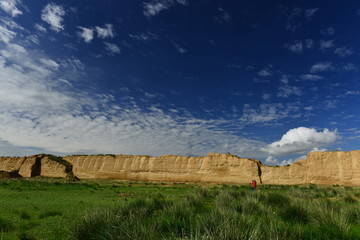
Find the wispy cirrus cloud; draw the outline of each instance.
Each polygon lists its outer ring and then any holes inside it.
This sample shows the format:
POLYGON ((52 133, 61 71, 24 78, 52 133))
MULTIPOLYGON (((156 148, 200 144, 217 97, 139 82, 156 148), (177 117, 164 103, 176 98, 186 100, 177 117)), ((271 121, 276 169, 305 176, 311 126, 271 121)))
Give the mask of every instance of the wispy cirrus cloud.
POLYGON ((149 32, 143 32, 131 34, 129 34, 129 37, 136 40, 145 41, 160 39, 158 38, 160 37, 155 34, 148 31, 149 32))
POLYGON ((106 49, 109 53, 110 55, 119 54, 121 51, 119 47, 115 44, 113 43, 105 42, 104 43, 106 46, 105 50, 106 49))
POLYGON ((312 81, 321 80, 325 78, 319 75, 313 74, 303 74, 305 75, 301 75, 300 78, 304 80, 308 80, 312 81))
MULTIPOLYGON (((85 66, 77 59, 70 59, 66 62, 52 58, 45 53, 34 48, 28 49, 18 41, 15 33, 11 38, 7 39, 0 55, 0 149, 7 148, 1 155, 18 155, 21 148, 23 154, 34 153, 36 149, 46 152, 55 152, 59 154, 80 153, 119 153, 160 155, 165 154, 184 154, 204 155, 209 151, 226 152, 232 152, 243 156, 256 157, 258 147, 264 145, 263 142, 245 138, 225 129, 222 124, 230 124, 222 119, 201 119, 194 117, 189 113, 182 115, 180 111, 173 108, 168 111, 157 105, 150 104, 146 107, 140 107, 134 99, 121 103, 115 103, 115 98, 110 94, 104 93, 90 92, 73 88, 72 82, 77 81, 76 76, 69 67, 78 66, 75 71, 81 71, 85 66)), ((152 99, 153 94, 146 93, 147 99, 152 99)), ((24 31, 21 35, 27 35, 24 31)))
POLYGON ((295 104, 270 103, 266 104, 261 104, 258 106, 251 105, 246 103, 243 108, 243 114, 239 120, 245 124, 258 124, 265 125, 272 124, 275 122, 279 123, 278 121, 282 119, 287 118, 292 114, 292 117, 295 117, 295 115, 299 115, 299 105, 295 104))
POLYGON ((341 57, 344 57, 349 56, 353 54, 353 50, 349 48, 343 47, 338 47, 340 48, 336 48, 334 52, 336 54, 341 57))
POLYGON ((4 26, 1 26, 0 24, 0 41, 2 41, 6 43, 10 42, 10 40, 11 40, 16 36, 16 32, 13 31, 9 29, 4 26))

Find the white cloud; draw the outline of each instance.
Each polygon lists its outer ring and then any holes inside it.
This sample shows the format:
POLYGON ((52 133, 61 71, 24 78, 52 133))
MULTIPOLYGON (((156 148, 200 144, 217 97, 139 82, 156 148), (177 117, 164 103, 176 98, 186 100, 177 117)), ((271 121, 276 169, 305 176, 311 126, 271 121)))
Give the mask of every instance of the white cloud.
POLYGON ((336 48, 334 52, 336 54, 340 56, 340 57, 344 57, 352 55, 353 53, 352 49, 351 49, 344 47, 338 47, 340 48, 336 48))
POLYGON ((33 43, 37 45, 41 44, 40 43, 39 37, 36 35, 31 35, 27 37, 26 40, 31 43, 33 43))
POLYGON ((306 9, 305 11, 305 15, 308 20, 312 19, 313 16, 318 12, 319 8, 313 8, 311 9, 306 9))
POLYGON ((292 95, 302 96, 302 92, 300 88, 295 86, 291 86, 284 84, 286 85, 281 85, 279 88, 279 92, 277 93, 277 97, 281 97, 286 98, 290 97, 292 95))
POLYGON ((270 155, 277 156, 292 154, 304 154, 312 149, 317 148, 323 145, 333 143, 340 138, 338 134, 337 130, 331 131, 325 128, 321 133, 321 131, 317 132, 314 128, 299 127, 290 130, 285 134, 283 135, 281 139, 270 144, 261 150, 270 154, 270 155))
POLYGON ((50 68, 58 70, 56 69, 58 69, 60 65, 55 61, 50 59, 45 58, 41 58, 40 61, 42 63, 47 67, 50 68))
POLYGON ((1 0, 0 3, 0 8, 7 13, 13 17, 15 17, 22 14, 22 11, 17 8, 17 4, 21 2, 18 0, 1 0))
POLYGON ((65 11, 63 7, 54 3, 49 3, 43 8, 41 16, 41 19, 50 25, 52 30, 59 32, 62 30, 64 30, 64 26, 62 24, 64 14, 65 16, 65 11))
POLYGON ((44 33, 47 32, 47 29, 40 24, 38 24, 38 23, 33 26, 39 31, 44 33))
POLYGON ((315 64, 311 67, 310 72, 313 73, 322 72, 326 71, 330 71, 334 70, 334 68, 331 62, 320 62, 315 64))
POLYGON ((173 6, 174 2, 173 0, 152 0, 154 1, 144 3, 143 5, 144 11, 143 9, 143 14, 148 17, 156 16, 157 15, 162 11, 167 9, 173 6))
POLYGON ((325 41, 321 40, 319 42, 320 48, 321 50, 325 50, 331 48, 333 48, 335 46, 334 41, 335 40, 329 40, 325 41))
POLYGON ((0 25, 0 41, 5 42, 3 43, 7 43, 11 41, 16 35, 16 33, 8 29, 7 28, 0 25))
MULTIPOLYGON (((230 152, 246 157, 259 157, 258 147, 266 143, 241 137, 238 133, 239 126, 235 132, 226 130, 223 125, 239 124, 219 119, 199 119, 184 111, 173 106, 171 111, 166 112, 165 107, 150 105, 141 108, 134 98, 114 103, 114 96, 94 90, 75 89, 71 85, 81 85, 77 78, 79 76, 84 79, 82 72, 85 67, 81 61, 71 56, 60 61, 55 59, 33 46, 28 48, 20 43, 28 36, 24 33, 18 37, 14 35, 11 41, 5 42, 0 51, 0 155, 17 155, 31 153, 36 151, 49 152, 57 152, 62 154, 77 153, 87 153, 148 154, 152 155, 173 154, 189 154, 204 155, 211 151, 222 152, 230 152)), ((131 93, 123 92, 124 96, 131 93)))
POLYGON ((311 49, 313 47, 314 43, 315 42, 311 39, 307 39, 306 38, 305 43, 306 48, 311 49))
POLYGON ((263 100, 265 100, 266 101, 271 99, 271 94, 265 93, 262 95, 263 100))
POLYGON ((172 42, 173 46, 176 48, 179 53, 184 54, 188 52, 187 49, 186 49, 179 44, 175 42, 172 42))
POLYGON ((326 29, 321 29, 320 32, 321 34, 330 36, 334 34, 335 33, 335 29, 332 27, 330 27, 326 29))
POLYGON ((11 20, 7 19, 1 19, 2 22, 8 27, 12 29, 26 30, 24 28, 15 22, 11 20))
POLYGON ((271 156, 270 156, 266 158, 265 163, 269 164, 270 165, 278 165, 279 163, 279 161, 275 158, 271 156))
POLYGON ((150 32, 139 32, 141 33, 133 34, 129 34, 129 35, 132 39, 144 41, 152 40, 160 38, 158 36, 150 32))
POLYGON ((189 4, 188 1, 189 0, 176 0, 178 3, 185 6, 189 4))
POLYGON ((301 78, 301 79, 305 80, 309 80, 313 81, 320 80, 324 79, 324 77, 314 74, 305 74, 300 76, 301 78))
POLYGON ((78 36, 84 39, 85 42, 87 43, 91 42, 94 37, 94 30, 91 28, 86 28, 79 26, 78 27, 81 31, 82 32, 78 32, 78 36))
POLYGON ((95 28, 97 33, 98 37, 104 39, 109 38, 113 38, 115 34, 114 35, 113 26, 112 24, 105 24, 105 26, 103 27, 96 26, 95 28))
POLYGON ((227 11, 226 11, 222 8, 218 8, 219 12, 219 15, 213 18, 219 23, 229 22, 231 21, 231 17, 227 11))
POLYGON ((272 123, 288 117, 292 114, 295 116, 295 113, 298 113, 299 107, 295 105, 289 104, 285 105, 280 103, 272 103, 268 104, 260 104, 258 107, 254 107, 246 103, 243 108, 243 114, 239 120, 245 124, 261 124, 265 125, 269 123, 272 123))
POLYGON ((342 69, 345 71, 357 71, 358 69, 358 68, 355 64, 351 63, 347 63, 343 65, 342 69))
POLYGON ((360 91, 356 91, 350 90, 352 91, 348 91, 344 94, 349 95, 360 95, 360 91))
POLYGON ((271 71, 267 68, 266 68, 262 69, 262 70, 258 72, 258 75, 263 77, 272 76, 273 75, 271 71))
POLYGON ((120 52, 120 48, 115 44, 107 42, 105 42, 103 43, 107 46, 106 47, 105 49, 111 54, 109 55, 119 54, 120 52))
POLYGON ((303 155, 295 159, 291 159, 279 160, 276 158, 272 156, 267 157, 265 161, 268 164, 273 166, 277 165, 278 166, 282 166, 289 165, 295 162, 306 158, 306 155, 303 155))
POLYGON ((300 54, 303 52, 303 45, 302 41, 295 41, 295 43, 291 44, 285 44, 285 47, 289 50, 295 53, 300 54))

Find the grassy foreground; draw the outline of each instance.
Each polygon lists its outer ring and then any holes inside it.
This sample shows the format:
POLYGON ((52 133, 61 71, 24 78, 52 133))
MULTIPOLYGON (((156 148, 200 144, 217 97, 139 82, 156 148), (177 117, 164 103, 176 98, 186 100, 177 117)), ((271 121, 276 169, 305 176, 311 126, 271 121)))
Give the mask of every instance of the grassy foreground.
POLYGON ((107 239, 256 239, 360 239, 360 206, 358 200, 360 196, 360 189, 336 186, 332 187, 308 186, 280 186, 262 185, 255 191, 250 190, 249 186, 224 185, 210 186, 202 186, 179 184, 134 183, 113 181, 93 181, 67 182, 63 180, 37 179, 0 180, 0 239, 72 239, 76 240, 107 239))

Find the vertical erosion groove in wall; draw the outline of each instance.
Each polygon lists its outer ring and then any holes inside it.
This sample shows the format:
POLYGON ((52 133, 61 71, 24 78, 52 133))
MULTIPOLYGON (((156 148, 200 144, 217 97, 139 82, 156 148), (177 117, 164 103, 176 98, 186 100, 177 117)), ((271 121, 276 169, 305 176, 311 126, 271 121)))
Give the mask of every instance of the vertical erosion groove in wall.
POLYGON ((35 162, 31 168, 31 177, 33 177, 40 176, 41 174, 41 162, 42 156, 37 157, 35 158, 35 162))

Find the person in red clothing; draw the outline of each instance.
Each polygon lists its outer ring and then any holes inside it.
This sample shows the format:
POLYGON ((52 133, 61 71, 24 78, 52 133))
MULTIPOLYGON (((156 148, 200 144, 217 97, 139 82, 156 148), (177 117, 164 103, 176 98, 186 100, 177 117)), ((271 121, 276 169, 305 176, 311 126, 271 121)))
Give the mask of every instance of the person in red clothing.
POLYGON ((257 184, 256 180, 252 180, 251 187, 252 185, 252 190, 255 190, 257 186, 257 184))

